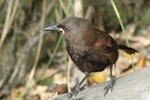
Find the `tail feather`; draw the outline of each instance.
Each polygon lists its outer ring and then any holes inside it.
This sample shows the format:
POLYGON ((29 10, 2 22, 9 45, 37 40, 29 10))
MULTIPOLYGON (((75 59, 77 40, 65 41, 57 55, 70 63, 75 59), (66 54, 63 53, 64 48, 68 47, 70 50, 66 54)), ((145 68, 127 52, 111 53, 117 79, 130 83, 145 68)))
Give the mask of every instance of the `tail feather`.
POLYGON ((118 48, 124 51, 129 54, 133 54, 137 52, 138 52, 138 51, 132 48, 128 47, 124 45, 120 45, 119 43, 118 48))

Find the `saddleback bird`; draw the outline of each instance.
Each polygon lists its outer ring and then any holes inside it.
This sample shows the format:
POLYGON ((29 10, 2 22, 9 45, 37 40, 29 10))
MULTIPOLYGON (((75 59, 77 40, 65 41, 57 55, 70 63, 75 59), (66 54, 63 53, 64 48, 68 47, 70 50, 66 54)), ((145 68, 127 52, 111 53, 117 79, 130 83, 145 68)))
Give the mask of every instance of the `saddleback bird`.
POLYGON ((104 95, 107 94, 108 90, 113 88, 114 82, 112 75, 112 67, 116 62, 118 58, 118 50, 122 50, 129 54, 133 54, 138 51, 134 49, 117 43, 110 35, 94 27, 88 20, 73 16, 74 17, 70 17, 66 18, 56 25, 45 28, 43 31, 53 31, 53 30, 57 31, 62 32, 65 37, 67 45, 67 50, 70 56, 73 61, 77 66, 79 69, 80 70, 86 74, 84 78, 82 80, 75 88, 72 93, 69 94, 69 97, 75 96, 79 93, 81 84, 82 84, 84 80, 88 77, 91 72, 97 72, 102 71, 107 67, 111 68, 110 69, 110 83, 104 88, 105 92, 104 95))

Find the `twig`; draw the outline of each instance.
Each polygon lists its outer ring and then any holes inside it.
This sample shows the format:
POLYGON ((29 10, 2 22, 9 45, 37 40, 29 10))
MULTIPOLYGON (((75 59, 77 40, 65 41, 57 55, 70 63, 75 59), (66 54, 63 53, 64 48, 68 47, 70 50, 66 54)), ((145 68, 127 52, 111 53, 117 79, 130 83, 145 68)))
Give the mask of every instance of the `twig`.
MULTIPOLYGON (((31 87, 31 82, 33 78, 37 65, 39 59, 42 46, 43 38, 43 32, 41 32, 41 34, 39 36, 39 41, 37 50, 35 60, 31 71, 27 82, 25 87, 24 91, 23 91, 21 96, 25 96, 23 95, 26 94, 27 90, 31 87)), ((42 29, 43 26, 44 28, 44 23, 46 16, 46 2, 48 1, 44 0, 43 0, 42 9, 42 10, 41 25, 40 23, 42 29)))
POLYGON ((3 28, 2 35, 0 40, 0 49, 2 47, 4 41, 10 28, 17 10, 18 4, 19 4, 19 0, 16 0, 14 1, 14 0, 10 0, 8 1, 8 9, 7 10, 6 20, 5 20, 4 28, 3 28), (13 6, 13 2, 14 2, 14 6, 13 6), (12 7, 13 7, 13 8, 12 7), (12 12, 11 12, 12 11, 12 12))
POLYGON ((83 7, 82 0, 75 0, 74 3, 74 15, 79 17, 83 17, 83 7))
POLYGON ((72 61, 70 57, 69 57, 67 69, 67 84, 68 92, 71 92, 70 83, 70 69, 72 65, 73 62, 72 61))
POLYGON ((85 15, 85 19, 90 20, 91 20, 93 16, 95 11, 93 7, 94 6, 89 6, 87 10, 85 15))

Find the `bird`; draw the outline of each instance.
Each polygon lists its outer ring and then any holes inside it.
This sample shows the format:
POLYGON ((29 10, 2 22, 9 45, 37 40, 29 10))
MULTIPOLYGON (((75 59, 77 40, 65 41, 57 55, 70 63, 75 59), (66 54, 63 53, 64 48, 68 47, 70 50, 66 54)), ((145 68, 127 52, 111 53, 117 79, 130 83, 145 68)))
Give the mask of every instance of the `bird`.
POLYGON ((105 68, 109 67, 110 69, 110 80, 108 84, 104 89, 105 90, 104 95, 106 95, 109 90, 113 88, 115 81, 112 74, 112 69, 116 62, 118 58, 118 50, 122 50, 127 53, 129 54, 133 54, 139 51, 124 45, 118 43, 108 34, 103 31, 98 29, 94 26, 87 20, 79 17, 73 16, 72 16, 64 19, 57 24, 55 25, 44 28, 42 31, 56 31, 61 32, 64 36, 66 40, 68 54, 69 54, 72 60, 77 66, 79 70, 85 73, 85 76, 79 83, 71 93, 69 93, 69 97, 75 96, 76 97, 80 90, 82 84, 87 77, 93 72, 100 72, 104 70, 105 68))

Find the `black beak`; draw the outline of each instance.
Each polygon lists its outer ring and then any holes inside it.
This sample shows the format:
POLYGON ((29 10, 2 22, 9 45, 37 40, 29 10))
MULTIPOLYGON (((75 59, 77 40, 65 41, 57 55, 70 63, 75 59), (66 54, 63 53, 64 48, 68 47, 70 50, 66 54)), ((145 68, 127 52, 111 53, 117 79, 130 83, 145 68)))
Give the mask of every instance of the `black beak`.
POLYGON ((57 31, 61 32, 62 30, 62 28, 59 28, 58 25, 53 25, 55 26, 52 26, 45 28, 42 30, 40 31, 54 31, 52 30, 57 31))

